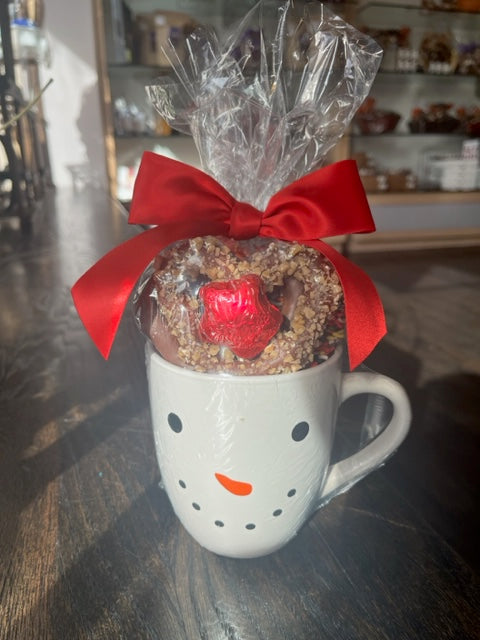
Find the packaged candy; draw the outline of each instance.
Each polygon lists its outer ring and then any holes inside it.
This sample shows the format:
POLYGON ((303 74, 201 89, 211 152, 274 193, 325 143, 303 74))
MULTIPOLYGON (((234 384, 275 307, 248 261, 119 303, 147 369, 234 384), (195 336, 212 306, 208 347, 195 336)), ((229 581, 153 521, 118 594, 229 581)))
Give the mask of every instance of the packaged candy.
MULTIPOLYGON (((350 365, 356 366, 365 358, 385 331, 382 307, 372 283, 363 272, 320 239, 348 233, 374 231, 374 225, 354 160, 324 166, 328 152, 337 143, 366 97, 382 57, 378 45, 318 2, 270 2, 261 0, 222 40, 212 31, 200 27, 187 38, 188 57, 178 56, 172 43, 165 51, 174 69, 146 89, 161 117, 173 128, 192 135, 202 163, 203 171, 146 151, 138 172, 129 221, 153 227, 106 257, 73 288, 74 297, 85 323, 105 356, 109 352, 123 309, 132 290, 137 286, 135 305, 140 328, 168 360, 203 371, 222 371, 239 374, 274 373, 308 367, 325 357, 345 318, 350 365), (221 281, 231 288, 233 281, 248 274, 260 277, 258 289, 252 296, 277 317, 262 347, 247 358, 243 346, 232 348, 231 339, 225 342, 204 329, 205 298, 209 282, 221 281), (113 289, 95 303, 88 294, 91 279, 97 284, 113 289), (255 47, 244 46, 247 33, 256 33, 255 47), (292 65, 292 48, 303 52, 292 65), (148 263, 154 260, 145 277, 137 284, 148 263)), ((237 316, 234 332, 248 334, 237 316)), ((256 309, 256 320, 266 321, 256 309)))
POLYGON ((365 359, 385 333, 384 310, 370 277, 321 238, 375 230, 355 161, 348 160, 328 165, 326 158, 367 96, 382 56, 378 45, 317 2, 260 2, 221 39, 208 29, 198 29, 186 38, 187 57, 177 55, 173 44, 165 50, 174 72, 148 87, 148 95, 162 118, 173 128, 192 135, 201 159, 202 170, 150 152, 144 154, 136 180, 129 220, 147 229, 106 255, 74 285, 73 296, 82 320, 103 355, 108 357, 125 306, 132 292, 138 326, 147 337, 146 362, 156 451, 164 487, 181 522, 200 544, 217 553, 235 557, 254 557, 275 551, 291 539, 313 512, 386 460, 407 434, 409 419, 409 403, 400 385, 383 376, 363 372, 343 373, 343 352, 353 370, 365 359), (384 432, 362 450, 335 464, 330 464, 338 405, 351 395, 373 392, 387 396, 395 410, 384 432))
POLYGON ((324 360, 333 352, 335 344, 343 337, 343 298, 341 284, 332 264, 314 249, 295 243, 260 237, 250 240, 237 240, 215 236, 204 236, 177 242, 161 252, 155 260, 153 274, 149 276, 136 299, 137 316, 141 329, 152 341, 158 352, 169 362, 203 372, 225 372, 241 375, 277 374, 297 371, 324 360))

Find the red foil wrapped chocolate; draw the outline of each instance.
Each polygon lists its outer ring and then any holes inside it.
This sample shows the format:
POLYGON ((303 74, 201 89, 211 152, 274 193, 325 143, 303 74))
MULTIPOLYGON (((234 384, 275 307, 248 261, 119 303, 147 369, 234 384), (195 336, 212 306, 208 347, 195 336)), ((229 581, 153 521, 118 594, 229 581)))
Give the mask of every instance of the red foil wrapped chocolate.
POLYGON ((260 354, 280 328, 283 318, 281 311, 269 302, 260 277, 255 274, 249 274, 241 278, 224 282, 212 282, 201 287, 199 294, 204 306, 204 310, 199 326, 201 336, 206 340, 213 343, 228 346, 237 357, 251 359, 260 354))

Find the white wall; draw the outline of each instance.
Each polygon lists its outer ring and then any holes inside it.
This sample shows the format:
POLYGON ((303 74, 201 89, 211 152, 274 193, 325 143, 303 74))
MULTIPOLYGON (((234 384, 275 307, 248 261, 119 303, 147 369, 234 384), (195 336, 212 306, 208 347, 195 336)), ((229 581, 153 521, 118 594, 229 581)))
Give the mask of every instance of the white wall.
POLYGON ((54 82, 44 94, 43 101, 45 115, 48 125, 48 137, 53 179, 58 188, 71 187, 73 183, 71 168, 75 166, 85 174, 85 179, 97 185, 106 185, 106 167, 95 51, 94 26, 91 0, 45 0, 45 15, 43 26, 51 51, 51 66, 42 70, 43 79, 53 78, 54 82))
MULTIPOLYGON (((45 16, 42 25, 49 45, 51 56, 51 65, 42 69, 42 85, 51 77, 54 81, 43 96, 43 105, 48 127, 48 139, 53 180, 58 188, 73 186, 72 167, 83 174, 85 179, 96 184, 107 185, 105 152, 103 138, 103 130, 95 53, 93 3, 97 0, 44 0, 45 16)), ((217 13, 218 0, 161 0, 129 0, 135 11, 151 8, 160 4, 188 12, 194 4, 197 11, 217 13)))

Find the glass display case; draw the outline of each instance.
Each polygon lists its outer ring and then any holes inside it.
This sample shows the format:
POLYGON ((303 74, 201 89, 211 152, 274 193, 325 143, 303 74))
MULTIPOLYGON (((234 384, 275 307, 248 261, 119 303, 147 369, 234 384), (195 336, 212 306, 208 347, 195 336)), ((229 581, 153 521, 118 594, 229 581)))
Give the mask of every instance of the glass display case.
POLYGON ((359 163, 367 192, 380 194, 411 194, 461 194, 475 194, 480 187, 479 172, 480 116, 480 13, 399 5, 373 2, 359 6, 356 15, 357 26, 377 39, 384 49, 383 60, 369 98, 362 107, 354 120, 350 135, 350 153, 359 163))
POLYGON ((171 69, 161 47, 170 39, 178 44, 197 24, 206 24, 217 30, 221 30, 230 23, 238 19, 255 4, 255 0, 247 0, 240 3, 233 0, 163 0, 159 2, 152 0, 102 0, 96 4, 97 24, 103 27, 98 35, 100 62, 104 69, 102 74, 104 102, 107 106, 105 117, 109 177, 111 191, 120 201, 127 202, 131 199, 133 184, 143 150, 152 150, 197 166, 199 162, 197 153, 190 137, 171 130, 157 115, 147 98, 145 87, 160 75, 169 73, 171 69))
MULTIPOLYGON (((466 12, 422 7, 419 0, 411 0, 407 6, 389 2, 330 3, 330 7, 360 29, 372 35, 384 48, 383 61, 370 95, 332 156, 336 160, 352 157, 357 160, 372 208, 380 207, 378 219, 395 228, 400 215, 416 228, 416 219, 392 209, 392 224, 383 208, 422 206, 421 228, 435 227, 443 215, 441 226, 449 229, 461 224, 466 228, 479 227, 475 210, 480 203, 479 148, 480 104, 480 11, 466 12), (463 222, 450 221, 450 210, 438 213, 439 208, 453 204, 457 213, 466 210, 463 222)), ((198 156, 190 137, 173 132, 156 114, 146 98, 145 86, 158 76, 169 72, 161 53, 161 45, 165 38, 180 38, 199 22, 221 29, 245 13, 255 0, 240 3, 233 0, 124 0, 96 0, 100 72, 105 108, 106 145, 111 193, 126 204, 130 200, 137 170, 143 150, 152 150, 198 166, 198 156)))

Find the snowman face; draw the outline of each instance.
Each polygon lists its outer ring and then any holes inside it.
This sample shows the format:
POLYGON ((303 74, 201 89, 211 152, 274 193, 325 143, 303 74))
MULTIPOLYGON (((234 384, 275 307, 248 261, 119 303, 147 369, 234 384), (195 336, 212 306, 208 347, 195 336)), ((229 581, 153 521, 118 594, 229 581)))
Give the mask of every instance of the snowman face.
POLYGON ((235 557, 252 557, 268 553, 282 546, 295 535, 315 507, 328 468, 337 398, 336 384, 328 379, 319 385, 320 370, 283 375, 248 378, 232 378, 186 371, 168 364, 154 365, 155 353, 149 373, 155 442, 163 483, 175 511, 185 527, 198 542, 214 552, 235 557))

